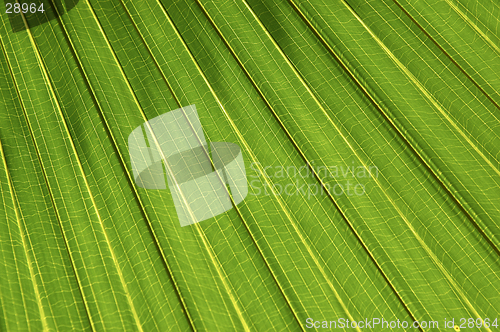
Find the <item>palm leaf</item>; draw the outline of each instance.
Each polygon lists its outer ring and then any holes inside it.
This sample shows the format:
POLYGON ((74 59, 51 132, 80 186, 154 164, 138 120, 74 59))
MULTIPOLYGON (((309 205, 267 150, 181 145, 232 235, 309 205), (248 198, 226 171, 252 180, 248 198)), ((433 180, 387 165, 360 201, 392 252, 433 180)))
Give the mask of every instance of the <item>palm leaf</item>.
MULTIPOLYGON (((323 322, 368 322, 374 318, 420 324, 420 330, 440 330, 474 320, 473 327, 492 331, 499 314, 500 185, 499 6, 493 1, 337 0, 300 2, 295 0, 185 1, 42 1, 45 12, 9 14, 2 11, 0 29, 0 138, 1 234, 0 328, 7 331, 126 330, 272 331, 321 329, 323 322), (235 143, 241 148, 249 192, 241 203, 236 202, 234 188, 224 186, 233 207, 208 219, 181 227, 174 187, 156 191, 137 184, 128 138, 134 129, 172 110, 182 110, 194 104, 204 133, 195 135, 198 141, 235 143)), ((147 148, 160 151, 161 139, 145 124, 147 148)), ((167 175, 183 168, 162 158, 167 175)), ((228 173, 215 172, 219 181, 227 181, 228 173)), ((180 190, 180 197, 186 203, 191 193, 180 190)), ((217 159, 208 160, 217 170, 217 159)))

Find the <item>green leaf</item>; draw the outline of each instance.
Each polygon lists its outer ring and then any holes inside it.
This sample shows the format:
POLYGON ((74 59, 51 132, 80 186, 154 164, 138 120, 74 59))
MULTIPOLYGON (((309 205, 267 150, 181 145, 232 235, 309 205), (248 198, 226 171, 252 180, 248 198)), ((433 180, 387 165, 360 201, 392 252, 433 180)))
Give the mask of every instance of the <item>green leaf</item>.
POLYGON ((154 331, 288 331, 330 328, 378 330, 410 327, 418 320, 422 332, 466 327, 491 331, 500 312, 500 126, 498 4, 492 1, 337 0, 333 1, 259 0, 219 1, 191 0, 158 0, 62 1, 42 0, 45 12, 13 15, 2 10, 0 28, 0 229, 0 329, 8 331, 125 330, 154 331), (140 181, 136 161, 147 171, 152 188, 140 181), (228 156, 218 154, 225 148, 235 147, 228 156))

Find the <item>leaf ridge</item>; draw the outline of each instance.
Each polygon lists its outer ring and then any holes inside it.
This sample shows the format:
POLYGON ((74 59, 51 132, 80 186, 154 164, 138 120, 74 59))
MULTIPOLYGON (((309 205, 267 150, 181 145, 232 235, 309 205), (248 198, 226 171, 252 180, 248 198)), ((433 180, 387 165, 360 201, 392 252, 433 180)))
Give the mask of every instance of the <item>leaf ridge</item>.
POLYGON ((29 38, 40 68, 42 72, 47 87, 54 102, 69 142, 80 172, 93 207, 100 224, 102 232, 104 236, 109 250, 126 296, 128 304, 130 308, 138 329, 142 332, 142 327, 133 303, 126 283, 115 253, 113 249, 107 233, 103 225, 103 221, 88 182, 74 142, 70 131, 69 130, 67 123, 52 85, 44 63, 30 29, 23 14, 23 19, 27 28, 29 38))
MULTIPOLYGON (((144 204, 140 198, 131 175, 127 167, 115 137, 110 128, 109 122, 102 110, 102 107, 97 98, 94 88, 90 82, 88 75, 77 53, 74 45, 65 26, 61 21, 59 14, 57 18, 61 27, 66 40, 71 50, 72 55, 75 59, 86 85, 88 88, 93 102, 106 129, 108 137, 112 140, 113 144, 112 144, 119 158, 122 167, 126 175, 127 180, 136 200, 140 207, 141 212, 147 222, 148 228, 154 239, 154 243, 168 272, 169 277, 173 285, 178 299, 181 304, 185 315, 190 325, 192 330, 195 330, 189 311, 181 295, 180 290, 174 276, 171 268, 163 251, 161 248, 156 232, 152 229, 152 223, 145 209, 144 204)), ((114 53, 101 27, 101 31, 109 47, 111 53, 115 56, 114 53)), ((50 0, 54 11, 58 12, 57 6, 50 0)))

